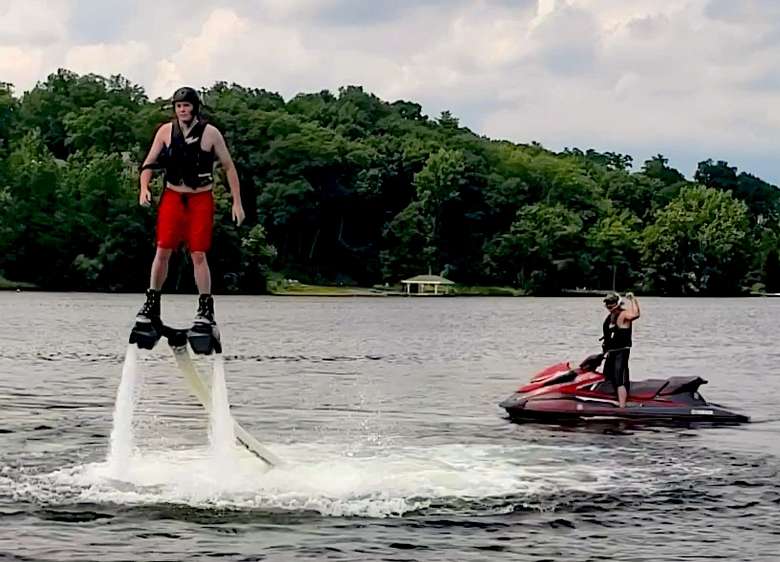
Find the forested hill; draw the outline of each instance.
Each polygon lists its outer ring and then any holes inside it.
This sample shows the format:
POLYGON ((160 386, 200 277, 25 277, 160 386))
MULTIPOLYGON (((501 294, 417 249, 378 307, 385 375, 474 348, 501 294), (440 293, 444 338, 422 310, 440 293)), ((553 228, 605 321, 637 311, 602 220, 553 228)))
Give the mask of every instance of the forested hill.
MULTIPOLYGON (((780 199, 777 188, 720 160, 703 160, 690 180, 669 166, 662 154, 635 166, 630 155, 570 148, 559 154, 534 143, 520 144, 484 138, 461 126, 448 111, 436 118, 425 116, 420 105, 409 101, 386 102, 356 86, 298 95, 288 100, 268 91, 218 83, 203 93, 208 119, 224 132, 239 172, 248 220, 240 229, 230 225, 230 202, 224 189, 219 189, 216 237, 210 256, 217 291, 264 292, 270 271, 309 282, 372 285, 431 271, 463 284, 512 286, 534 294, 555 294, 568 287, 608 288, 632 289, 659 294, 738 294, 750 289, 780 290, 779 235, 780 199)), ((0 276, 50 289, 144 290, 154 249, 154 210, 138 206, 138 167, 158 125, 171 117, 170 105, 148 98, 141 88, 120 77, 80 76, 63 69, 18 97, 10 84, 0 85, 0 276)), ((170 280, 171 288, 191 288, 190 272, 185 266, 170 280)))

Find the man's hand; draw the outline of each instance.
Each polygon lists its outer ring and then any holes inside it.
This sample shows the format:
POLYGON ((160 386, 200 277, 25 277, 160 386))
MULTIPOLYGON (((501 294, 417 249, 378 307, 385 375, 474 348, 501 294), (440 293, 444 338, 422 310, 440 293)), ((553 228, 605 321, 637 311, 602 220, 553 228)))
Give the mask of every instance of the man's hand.
POLYGON ((238 227, 242 224, 245 218, 245 213, 242 206, 240 202, 234 202, 232 206, 232 218, 238 227))
POLYGON ((150 206, 152 198, 150 190, 147 188, 142 187, 140 191, 139 200, 139 204, 142 206, 150 206))

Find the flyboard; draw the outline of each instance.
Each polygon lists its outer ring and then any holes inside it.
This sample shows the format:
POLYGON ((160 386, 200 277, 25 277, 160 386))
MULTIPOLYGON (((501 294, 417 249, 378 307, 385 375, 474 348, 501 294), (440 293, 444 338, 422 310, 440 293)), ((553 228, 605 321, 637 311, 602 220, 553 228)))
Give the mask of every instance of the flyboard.
MULTIPOLYGON (((150 351, 162 337, 166 338, 171 348, 177 365, 190 391, 209 413, 211 409, 211 392, 203 376, 199 373, 188 348, 188 344, 196 354, 202 355, 221 354, 222 350, 220 335, 216 325, 197 324, 190 329, 178 329, 167 326, 159 322, 148 324, 136 325, 130 333, 129 343, 150 351)), ((282 464, 282 460, 269 451, 233 418, 234 433, 238 442, 251 453, 270 467, 276 467, 282 464)))

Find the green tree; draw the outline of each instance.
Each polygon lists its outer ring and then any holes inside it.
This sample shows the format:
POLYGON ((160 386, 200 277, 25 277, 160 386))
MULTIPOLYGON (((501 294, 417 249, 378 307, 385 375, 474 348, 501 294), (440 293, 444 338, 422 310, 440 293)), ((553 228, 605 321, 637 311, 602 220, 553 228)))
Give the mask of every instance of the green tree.
MULTIPOLYGON (((202 91, 206 118, 224 132, 239 174, 250 230, 232 225, 224 174, 217 172, 214 244, 209 258, 216 290, 261 291, 270 266, 289 276, 314 282, 374 284, 431 269, 466 284, 510 283, 538 293, 552 293, 564 287, 610 284, 613 265, 619 287, 643 280, 647 289, 662 293, 732 294, 747 286, 774 286, 777 242, 780 238, 780 196, 776 187, 721 160, 701 162, 695 177, 726 199, 688 193, 698 190, 660 154, 644 162, 639 173, 632 173, 632 156, 615 151, 571 148, 557 155, 537 142, 525 144, 491 140, 472 133, 450 111, 430 120, 417 102, 402 100, 389 103, 356 86, 296 95, 287 103, 278 93, 220 82, 202 91), (744 229, 735 206, 737 200, 747 205, 749 221, 744 229)), ((169 99, 149 100, 141 88, 118 76, 80 75, 61 69, 17 99, 10 84, 0 86, 0 274, 54 288, 137 289, 145 287, 154 246, 155 211, 137 205, 138 167, 159 124, 173 117, 169 99)), ((180 267, 169 286, 183 290, 193 290, 191 270, 180 267)))
POLYGON ((659 180, 664 186, 671 186, 686 181, 684 176, 677 170, 668 165, 668 159, 660 153, 644 162, 641 171, 645 176, 659 180))
POLYGON ((438 251, 439 233, 441 226, 441 219, 444 205, 459 196, 460 189, 463 184, 463 176, 466 168, 463 153, 442 148, 438 152, 431 154, 422 170, 414 176, 414 181, 420 210, 424 218, 424 230, 423 235, 426 241, 424 256, 429 267, 436 269, 440 267, 438 251))
POLYGON ((424 234, 428 227, 429 221, 423 212, 421 204, 415 201, 411 203, 395 217, 387 226, 384 233, 384 242, 385 246, 380 255, 383 279, 389 281, 396 281, 400 278, 416 275, 423 271, 427 271, 428 263, 425 256, 425 251, 429 241, 424 234))
POLYGON ((674 295, 705 294, 732 294, 740 289, 746 267, 746 254, 749 232, 747 206, 729 193, 701 186, 684 187, 678 197, 658 213, 655 223, 645 229, 642 236, 643 261, 648 289, 674 295))
POLYGON ((767 254, 764 265, 765 285, 765 291, 775 293, 780 292, 780 255, 777 248, 772 248, 767 254))
POLYGON ((267 292, 267 282, 273 261, 277 255, 276 249, 267 241, 265 229, 259 224, 251 228, 241 241, 243 274, 242 284, 244 289, 251 292, 262 293, 267 292))
POLYGON ((3 186, 1 199, 5 204, 0 211, 0 270, 13 279, 32 281, 45 286, 56 286, 55 282, 60 281, 63 264, 67 259, 59 249, 60 241, 69 238, 70 215, 69 202, 56 191, 61 172, 59 165, 48 151, 38 131, 33 130, 22 138, 8 158, 7 184, 3 186))
POLYGON ((487 268, 501 282, 511 284, 536 294, 548 294, 556 292, 565 285, 573 285, 577 283, 578 256, 582 243, 581 237, 582 221, 578 214, 560 204, 548 205, 539 203, 524 208, 518 211, 516 218, 509 231, 496 237, 486 244, 484 260, 487 268))
POLYGON ((629 209, 612 209, 586 232, 586 243, 591 260, 592 273, 590 278, 594 281, 591 285, 599 288, 622 289, 632 286, 633 276, 632 266, 638 263, 640 249, 637 242, 639 238, 641 221, 629 209))
POLYGON ((68 136, 65 124, 65 117, 72 112, 79 113, 81 109, 91 108, 101 101, 105 101, 110 107, 137 110, 147 99, 141 88, 132 84, 120 76, 106 78, 92 74, 80 76, 68 70, 60 69, 24 95, 21 101, 19 125, 27 130, 40 129, 43 141, 55 157, 65 159, 71 151, 66 144, 68 136))
POLYGON ((65 145, 70 151, 97 150, 107 153, 129 151, 135 148, 136 139, 133 128, 133 119, 135 112, 127 107, 114 107, 109 100, 99 100, 94 106, 73 111, 64 116, 65 134, 65 145))
POLYGON ((15 130, 18 113, 18 102, 13 96, 13 87, 11 84, 0 82, 0 158, 4 158, 10 148, 11 134, 15 130))

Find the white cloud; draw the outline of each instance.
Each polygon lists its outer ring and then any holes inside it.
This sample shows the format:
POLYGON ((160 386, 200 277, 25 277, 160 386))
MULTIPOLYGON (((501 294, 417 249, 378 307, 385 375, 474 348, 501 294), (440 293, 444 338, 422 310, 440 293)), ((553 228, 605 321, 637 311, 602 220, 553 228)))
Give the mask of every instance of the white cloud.
POLYGON ((288 91, 287 82, 294 82, 312 71, 320 56, 316 51, 308 50, 301 43, 298 32, 284 29, 261 22, 253 22, 229 10, 220 8, 213 11, 207 17, 198 33, 182 40, 179 48, 158 65, 158 71, 152 83, 152 95, 168 96, 170 91, 182 83, 204 86, 219 80, 288 91))
POLYGON ((636 152, 639 158, 663 151, 688 174, 697 158, 716 157, 760 165, 751 171, 775 180, 780 179, 780 167, 772 155, 780 125, 780 22, 774 0, 497 0, 399 0, 367 3, 359 0, 128 0, 136 10, 125 9, 121 25, 108 20, 111 11, 103 10, 104 33, 84 28, 90 21, 83 4, 74 0, 57 2, 0 0, 0 80, 13 81, 20 92, 62 65, 81 73, 121 73, 145 86, 150 96, 168 96, 178 85, 208 86, 219 80, 274 90, 286 95, 356 83, 386 99, 404 98, 420 102, 429 116, 448 108, 478 132, 524 142, 537 140, 554 149, 573 146, 636 152))
POLYGON ((21 84, 31 84, 42 78, 41 73, 43 69, 43 51, 39 49, 23 49, 16 47, 8 47, 0 46, 0 82, 9 82, 16 85, 21 84))
POLYGON ((68 8, 66 4, 59 2, 47 2, 43 0, 1 0, 0 5, 0 45, 29 46, 44 46, 65 39, 67 30, 64 22, 67 20, 68 8))
POLYGON ((65 55, 64 62, 65 67, 80 74, 94 73, 106 76, 117 74, 121 74, 132 80, 138 80, 144 77, 143 69, 153 57, 152 52, 146 44, 136 41, 130 41, 125 43, 80 45, 70 48, 65 55))

